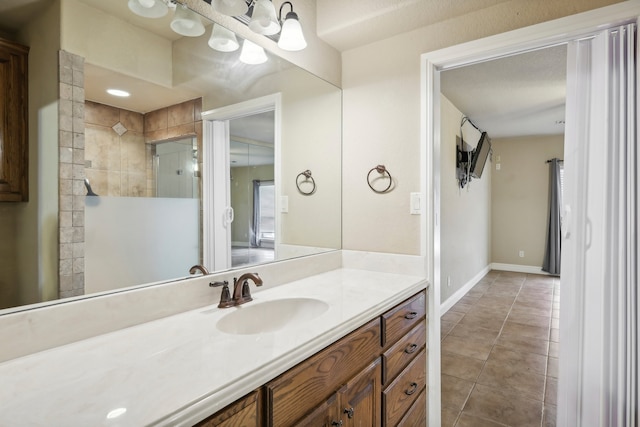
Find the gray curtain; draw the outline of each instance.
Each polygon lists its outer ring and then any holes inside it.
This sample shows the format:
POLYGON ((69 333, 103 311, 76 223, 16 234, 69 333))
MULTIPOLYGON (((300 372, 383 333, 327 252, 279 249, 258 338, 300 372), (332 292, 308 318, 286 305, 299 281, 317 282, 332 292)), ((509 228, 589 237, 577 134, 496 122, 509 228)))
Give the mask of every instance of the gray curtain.
POLYGON ((543 262, 542 270, 555 275, 560 275, 561 257, 561 214, 562 198, 560 170, 562 161, 555 158, 549 161, 549 165, 550 169, 549 174, 549 210, 547 230, 545 255, 543 262))

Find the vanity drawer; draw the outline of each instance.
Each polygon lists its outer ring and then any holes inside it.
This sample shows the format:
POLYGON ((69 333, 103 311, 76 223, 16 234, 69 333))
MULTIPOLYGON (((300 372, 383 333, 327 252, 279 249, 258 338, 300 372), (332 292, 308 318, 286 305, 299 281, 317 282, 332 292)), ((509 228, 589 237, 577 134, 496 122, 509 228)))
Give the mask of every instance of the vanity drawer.
POLYGON ((401 420, 398 424, 398 427, 426 427, 427 423, 427 392, 425 388, 420 394, 407 413, 401 420))
POLYGON ((382 404, 384 417, 384 426, 396 426, 401 419, 416 400, 425 388, 426 382, 426 348, 420 352, 420 353, 405 369, 383 392, 382 404))
POLYGON ((394 343, 399 339, 416 324, 425 318, 426 308, 426 295, 424 291, 409 299, 397 307, 382 315, 382 343, 383 347, 389 344, 394 343))
POLYGON ((380 322, 377 318, 370 322, 286 372, 266 385, 266 390, 269 426, 278 427, 290 426, 336 391, 358 372, 362 370, 380 355, 380 322))
POLYGON ((383 353, 383 385, 385 385, 399 374, 409 363, 426 345, 426 323, 423 319, 409 332, 401 339, 383 353))

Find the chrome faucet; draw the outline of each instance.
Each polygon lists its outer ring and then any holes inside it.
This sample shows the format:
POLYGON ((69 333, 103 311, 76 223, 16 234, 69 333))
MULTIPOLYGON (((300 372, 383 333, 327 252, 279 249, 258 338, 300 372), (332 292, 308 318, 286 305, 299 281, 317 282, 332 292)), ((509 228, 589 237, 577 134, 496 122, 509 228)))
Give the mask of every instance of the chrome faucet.
POLYGON ((261 278, 258 275, 258 273, 245 273, 238 278, 234 278, 233 305, 240 305, 250 301, 252 301, 248 280, 250 280, 254 282, 256 286, 262 286, 263 282, 261 278))
POLYGON ((203 275, 207 275, 210 274, 206 268, 204 266, 200 265, 194 265, 189 269, 189 273, 193 275, 194 274, 198 271, 200 271, 203 275))

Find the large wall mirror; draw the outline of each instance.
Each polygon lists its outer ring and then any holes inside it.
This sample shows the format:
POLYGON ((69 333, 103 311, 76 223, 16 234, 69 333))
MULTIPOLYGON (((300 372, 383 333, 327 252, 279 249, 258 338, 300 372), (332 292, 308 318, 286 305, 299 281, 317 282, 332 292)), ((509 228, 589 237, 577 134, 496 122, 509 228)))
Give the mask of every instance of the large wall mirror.
POLYGON ((8 313, 18 306, 160 283, 187 277, 191 266, 199 264, 214 272, 339 249, 341 244, 341 89, 266 51, 262 63, 240 60, 245 41, 237 36, 238 50, 225 52, 210 47, 211 34, 221 28, 204 17, 195 15, 205 30, 198 36, 183 36, 170 29, 175 10, 160 18, 145 18, 132 13, 126 0, 39 0, 19 7, 10 2, 0 21, 0 36, 30 46, 30 202, 0 205, 0 309, 8 313), (125 90, 129 96, 113 96, 109 89, 125 90), (315 191, 306 195, 311 184, 315 191), (303 171, 311 171, 312 180, 303 171))

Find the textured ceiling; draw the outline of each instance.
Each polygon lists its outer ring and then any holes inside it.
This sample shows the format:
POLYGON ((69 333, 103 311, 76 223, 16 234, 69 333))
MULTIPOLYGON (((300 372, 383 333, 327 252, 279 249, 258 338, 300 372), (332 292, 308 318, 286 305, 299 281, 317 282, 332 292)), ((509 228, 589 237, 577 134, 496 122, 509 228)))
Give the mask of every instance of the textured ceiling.
POLYGON ((563 134, 564 130, 564 123, 566 88, 566 45, 562 45, 445 71, 441 73, 441 92, 477 126, 488 132, 492 138, 531 135, 563 134))

